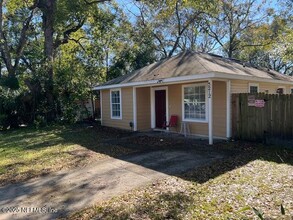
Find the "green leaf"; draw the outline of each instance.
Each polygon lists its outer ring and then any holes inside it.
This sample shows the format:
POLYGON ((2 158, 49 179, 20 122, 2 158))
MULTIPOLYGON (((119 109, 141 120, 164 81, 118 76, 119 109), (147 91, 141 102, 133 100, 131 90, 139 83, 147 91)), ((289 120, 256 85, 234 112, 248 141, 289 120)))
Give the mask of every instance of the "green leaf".
POLYGON ((284 215, 285 215, 285 210, 282 204, 281 205, 281 214, 284 215))
POLYGON ((253 210, 256 215, 262 220, 264 220, 263 213, 262 213, 258 210, 256 208, 252 207, 253 210))

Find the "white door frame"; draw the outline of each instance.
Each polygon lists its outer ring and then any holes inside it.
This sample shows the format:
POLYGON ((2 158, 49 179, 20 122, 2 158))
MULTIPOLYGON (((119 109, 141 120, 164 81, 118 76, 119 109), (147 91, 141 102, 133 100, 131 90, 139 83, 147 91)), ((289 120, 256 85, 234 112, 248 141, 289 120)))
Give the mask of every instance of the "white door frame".
POLYGON ((155 103, 155 91, 160 90, 165 90, 166 92, 166 121, 170 120, 169 119, 169 110, 168 105, 169 107, 168 96, 168 87, 166 86, 162 86, 164 87, 151 87, 151 127, 152 129, 156 128, 156 120, 155 103))

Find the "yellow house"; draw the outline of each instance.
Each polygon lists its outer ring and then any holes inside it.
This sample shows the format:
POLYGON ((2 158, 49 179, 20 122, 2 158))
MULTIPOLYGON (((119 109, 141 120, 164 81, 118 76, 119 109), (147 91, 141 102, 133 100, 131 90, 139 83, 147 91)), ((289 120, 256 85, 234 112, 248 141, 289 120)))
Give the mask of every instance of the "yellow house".
POLYGON ((124 129, 129 129, 132 123, 134 131, 140 131, 153 129, 162 127, 164 121, 168 121, 171 115, 177 115, 179 120, 179 126, 188 124, 191 134, 201 136, 205 136, 209 138, 209 144, 212 144, 214 138, 231 138, 231 94, 236 93, 267 93, 272 94, 276 93, 293 94, 293 77, 287 76, 272 70, 255 68, 235 60, 225 58, 212 54, 191 52, 187 51, 175 56, 152 64, 126 75, 117 78, 107 82, 94 88, 94 90, 100 90, 101 99, 101 124, 104 126, 114 127, 124 129))

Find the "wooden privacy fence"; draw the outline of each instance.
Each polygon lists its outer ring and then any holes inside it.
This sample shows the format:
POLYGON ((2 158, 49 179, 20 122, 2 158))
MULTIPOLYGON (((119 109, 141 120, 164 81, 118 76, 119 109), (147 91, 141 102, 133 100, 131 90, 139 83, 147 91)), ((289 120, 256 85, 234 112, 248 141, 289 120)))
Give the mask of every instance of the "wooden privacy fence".
POLYGON ((257 93, 259 94, 232 94, 232 123, 233 137, 237 139, 246 140, 256 141, 267 140, 267 138, 293 139, 293 95, 289 95, 269 94, 257 93))

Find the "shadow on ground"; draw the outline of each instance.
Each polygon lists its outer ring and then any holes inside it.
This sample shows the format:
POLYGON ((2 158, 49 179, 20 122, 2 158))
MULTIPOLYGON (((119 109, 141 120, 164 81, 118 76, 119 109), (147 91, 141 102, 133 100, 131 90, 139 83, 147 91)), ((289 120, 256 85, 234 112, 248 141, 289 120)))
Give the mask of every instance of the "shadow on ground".
MULTIPOLYGON (((169 175, 177 176, 186 180, 199 183, 203 183, 220 175, 258 159, 293 165, 293 151, 283 148, 265 147, 259 144, 235 142, 231 143, 219 142, 210 147, 205 140, 187 138, 169 133, 154 132, 146 133, 137 133, 102 127, 95 125, 81 124, 64 133, 58 133, 57 142, 78 144, 90 150, 117 158, 117 164, 106 164, 97 172, 89 169, 85 171, 81 170, 72 174, 61 173, 50 179, 45 178, 41 181, 31 180, 23 184, 10 185, 0 188, 0 205, 24 203, 28 206, 35 207, 36 198, 46 204, 46 209, 40 210, 45 212, 44 219, 49 219, 66 216, 75 211, 92 203, 93 199, 92 195, 102 198, 110 198, 118 194, 117 188, 127 180, 135 183, 140 178, 151 180, 169 175), (108 188, 108 195, 102 195, 104 188, 108 188), (25 197, 28 193, 35 198, 31 200, 25 197), (141 174, 141 167, 146 169, 141 174), (83 138, 86 134, 89 138, 83 138), (130 164, 139 165, 134 167, 130 164), (130 169, 132 175, 128 174, 130 169), (54 208, 50 212, 49 208, 54 208), (58 208, 58 212, 53 211, 58 208)), ((187 198, 180 192, 159 195, 167 202, 168 210, 163 216, 156 216, 156 207, 153 203, 147 208, 145 203, 131 208, 138 210, 155 210, 149 214, 154 218, 177 218, 186 211, 188 204, 192 203, 191 199, 187 198)), ((116 219, 129 219, 129 212, 121 210, 116 219)), ((48 144, 35 143, 39 148, 48 144)), ((125 190, 132 190, 126 183, 125 190)), ((27 218, 34 217, 26 214, 27 218)), ((32 144, 31 149, 37 147, 32 144)))
POLYGON ((70 139, 67 140, 66 136, 60 135, 64 140, 73 142, 96 152, 101 153, 142 166, 164 173, 178 176, 200 183, 207 181, 229 171, 242 166, 257 159, 293 165, 293 150, 285 146, 280 147, 276 145, 264 145, 261 143, 234 141, 236 142, 217 141, 213 146, 208 145, 208 141, 201 138, 186 138, 180 134, 156 131, 140 133, 99 126, 95 124, 91 126, 87 126, 88 132, 92 133, 93 138, 92 142, 83 142, 81 137, 84 133, 80 133, 79 128, 71 130, 76 133, 74 140, 70 134, 70 139), (188 166, 183 170, 184 174, 175 168, 171 168, 172 166, 176 167, 181 161, 192 160, 204 161, 195 167, 202 167, 209 172, 200 173, 200 171, 194 176, 187 172, 193 168, 188 166), (128 154, 122 152, 117 154, 114 149, 119 147, 125 149, 128 154), (99 137, 100 139, 94 138, 99 137))
MULTIPOLYGON (((157 132, 143 133, 130 133, 115 139, 104 140, 104 144, 121 146, 125 148, 133 149, 138 151, 129 155, 115 156, 117 158, 160 172, 170 175, 176 176, 185 180, 202 184, 225 173, 241 167, 253 161, 258 160, 268 161, 280 164, 285 163, 293 166, 293 152, 290 148, 266 145, 258 143, 238 142, 232 142, 228 143, 223 141, 216 142, 214 146, 209 146, 206 140, 186 138, 177 135, 157 132), (183 170, 180 164, 184 164, 183 170), (198 163, 192 161, 197 159, 198 163)), ((115 202, 111 205, 97 208, 100 209, 93 211, 92 216, 96 219, 104 219, 110 216, 113 219, 142 219, 146 218, 155 219, 180 219, 188 213, 191 206, 196 206, 193 196, 187 196, 178 186, 178 191, 173 192, 159 193, 154 197, 143 196, 143 201, 136 201, 135 205, 127 209, 128 205, 112 206, 115 202), (157 202, 162 202, 166 208, 164 211, 156 209, 162 208, 162 204, 158 205, 157 202)), ((75 214, 73 219, 79 219, 81 216, 75 214)), ((91 216, 90 210, 89 213, 85 212, 91 216)), ((122 199, 120 203, 125 201, 122 199)), ((154 190, 157 190, 154 186, 154 190)))

